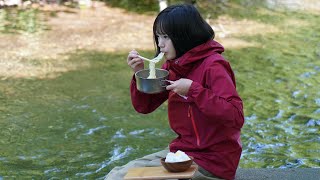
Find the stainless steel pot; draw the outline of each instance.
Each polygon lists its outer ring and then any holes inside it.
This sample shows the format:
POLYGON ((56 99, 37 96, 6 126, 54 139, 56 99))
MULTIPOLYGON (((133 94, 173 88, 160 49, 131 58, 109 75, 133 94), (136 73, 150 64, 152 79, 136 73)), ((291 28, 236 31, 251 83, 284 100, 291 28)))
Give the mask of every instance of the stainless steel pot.
POLYGON ((146 78, 149 76, 149 69, 144 69, 136 72, 135 74, 137 89, 142 92, 149 94, 154 94, 162 92, 166 90, 166 87, 168 83, 166 81, 169 75, 169 73, 167 70, 161 69, 157 69, 156 67, 156 79, 150 79, 146 78))

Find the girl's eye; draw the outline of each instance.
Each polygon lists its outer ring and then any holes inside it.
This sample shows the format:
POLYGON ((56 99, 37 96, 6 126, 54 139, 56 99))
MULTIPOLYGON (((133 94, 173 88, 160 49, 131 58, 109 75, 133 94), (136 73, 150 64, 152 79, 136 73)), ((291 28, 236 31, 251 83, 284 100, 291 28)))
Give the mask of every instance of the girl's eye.
POLYGON ((157 39, 158 38, 162 38, 167 39, 170 37, 167 35, 156 34, 157 39))

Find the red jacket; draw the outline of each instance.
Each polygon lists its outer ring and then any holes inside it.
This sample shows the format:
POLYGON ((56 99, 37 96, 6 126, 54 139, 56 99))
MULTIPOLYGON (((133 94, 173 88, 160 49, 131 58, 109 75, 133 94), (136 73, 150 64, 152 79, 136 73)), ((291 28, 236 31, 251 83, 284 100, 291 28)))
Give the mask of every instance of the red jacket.
POLYGON ((237 92, 234 74, 229 64, 220 54, 225 50, 221 45, 213 40, 207 42, 192 49, 179 58, 174 60, 166 61, 162 68, 166 69, 170 71, 169 80, 176 80, 182 78, 187 78, 193 81, 186 98, 183 97, 171 91, 155 94, 147 94, 137 91, 136 84, 134 77, 131 83, 131 93, 132 103, 137 112, 144 113, 149 113, 153 111, 168 99, 168 114, 170 126, 176 133, 179 136, 170 143, 170 151, 175 152, 181 150, 194 157, 194 161, 203 168, 215 175, 221 178, 228 179, 234 179, 240 158, 242 150, 240 138, 241 128, 244 122, 243 107, 242 101, 237 92))

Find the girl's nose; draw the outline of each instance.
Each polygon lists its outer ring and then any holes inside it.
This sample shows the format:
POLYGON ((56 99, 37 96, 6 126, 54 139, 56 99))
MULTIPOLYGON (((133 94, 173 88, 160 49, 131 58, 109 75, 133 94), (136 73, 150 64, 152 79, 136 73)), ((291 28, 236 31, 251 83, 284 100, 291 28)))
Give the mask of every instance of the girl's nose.
POLYGON ((162 40, 160 38, 158 41, 158 46, 161 48, 165 47, 164 46, 164 44, 162 40))

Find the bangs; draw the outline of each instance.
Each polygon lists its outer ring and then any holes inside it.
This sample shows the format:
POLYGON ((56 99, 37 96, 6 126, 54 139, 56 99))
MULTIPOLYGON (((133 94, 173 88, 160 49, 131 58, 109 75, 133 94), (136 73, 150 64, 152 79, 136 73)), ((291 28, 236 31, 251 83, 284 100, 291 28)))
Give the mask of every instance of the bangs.
POLYGON ((160 35, 164 35, 166 34, 167 36, 170 31, 168 28, 171 27, 167 24, 169 23, 165 20, 167 18, 163 16, 159 16, 156 21, 155 24, 153 31, 155 35, 159 34, 160 35))
POLYGON ((155 34, 162 35, 163 35, 167 34, 164 27, 162 23, 159 22, 156 27, 156 29, 155 34))

